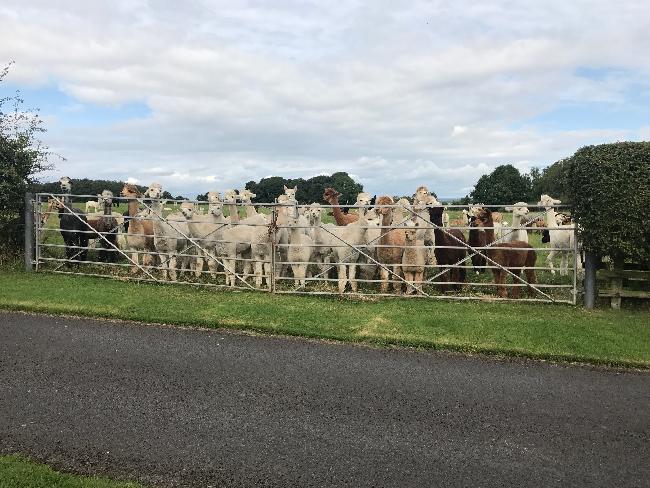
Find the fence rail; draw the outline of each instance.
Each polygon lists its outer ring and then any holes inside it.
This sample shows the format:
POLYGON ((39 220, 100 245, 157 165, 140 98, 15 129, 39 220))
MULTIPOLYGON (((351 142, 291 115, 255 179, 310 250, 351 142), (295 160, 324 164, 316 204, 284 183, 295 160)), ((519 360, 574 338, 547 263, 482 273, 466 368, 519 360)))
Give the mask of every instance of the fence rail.
MULTIPOLYGON (((108 277, 123 280, 314 295, 341 294, 369 297, 399 296, 467 300, 487 299, 576 303, 581 259, 574 225, 525 227, 545 215, 546 210, 529 204, 526 219, 515 227, 499 224, 478 226, 471 224, 448 227, 433 222, 427 208, 396 205, 350 206, 362 218, 346 227, 334 225, 328 213, 335 205, 309 206, 291 202, 271 203, 186 201, 179 205, 159 200, 141 199, 133 212, 133 198, 113 197, 120 205, 115 209, 107 204, 103 212, 85 214, 83 210, 85 201, 96 196, 42 193, 27 197, 31 209, 26 240, 33 239, 33 255, 26 251, 26 262, 37 270, 64 274, 108 277), (542 244, 538 232, 545 231, 572 236, 568 241, 548 247, 542 244), (535 262, 508 262, 509 256, 536 254, 535 262), (523 230, 530 245, 513 248, 512 236, 519 236, 523 230), (550 252, 561 255, 560 269, 547 259, 550 252), (529 298, 519 298, 519 290, 528 290, 529 298), (508 287, 508 297, 495 280, 508 287), (129 202, 132 214, 123 211, 129 202)), ((449 205, 444 208, 449 212, 468 207, 449 205)), ((481 206, 501 209, 505 206, 481 206)))

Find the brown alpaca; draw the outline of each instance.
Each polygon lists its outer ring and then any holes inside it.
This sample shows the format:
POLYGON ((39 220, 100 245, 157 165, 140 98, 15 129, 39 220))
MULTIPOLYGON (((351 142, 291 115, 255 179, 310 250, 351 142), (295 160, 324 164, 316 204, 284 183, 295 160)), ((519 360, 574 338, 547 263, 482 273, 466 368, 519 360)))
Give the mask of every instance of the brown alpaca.
MULTIPOLYGON (((402 257, 406 239, 405 233, 405 229, 399 229, 387 230, 393 225, 394 208, 384 206, 394 204, 393 199, 389 196, 381 196, 376 199, 377 210, 381 216, 382 220, 381 236, 379 240, 379 245, 376 249, 377 257, 377 261, 393 271, 396 275, 401 275, 401 269, 402 257)), ((381 293, 387 293, 389 285, 388 280, 391 275, 387 269, 380 267, 381 282, 381 293)), ((397 293, 401 293, 402 287, 402 281, 392 275, 392 279, 397 281, 392 285, 397 293)))
MULTIPOLYGON (((139 203, 137 199, 142 196, 137 187, 131 184, 124 184, 120 194, 128 199, 128 216, 125 220, 125 226, 127 230, 127 241, 128 247, 132 252, 131 258, 135 263, 139 262, 139 251, 148 251, 155 253, 153 222, 148 215, 138 215, 139 209, 139 203)), ((149 266, 153 265, 154 255, 148 254, 144 254, 142 261, 144 266, 149 266)), ((131 272, 136 274, 138 267, 133 265, 131 272)))
MULTIPOLYGON (((520 276, 521 269, 512 269, 525 267, 529 269, 525 269, 525 273, 527 281, 532 284, 536 282, 534 269, 530 269, 534 267, 536 263, 536 253, 529 244, 522 241, 515 240, 505 243, 498 243, 494 245, 500 249, 489 248, 486 252, 488 257, 517 276, 520 276)), ((494 224, 491 211, 487 209, 481 209, 477 212, 475 223, 478 227, 484 227, 487 246, 494 242, 494 230, 491 228, 494 224)), ((506 273, 503 269, 497 268, 492 269, 497 290, 499 296, 504 298, 507 296, 505 283, 506 281, 506 273)), ((510 296, 517 299, 519 295, 519 287, 513 287, 510 296)), ((533 288, 528 285, 528 291, 530 296, 534 296, 535 292, 533 288)))
POLYGON ((333 188, 326 188, 323 195, 323 199, 333 206, 333 213, 336 223, 340 226, 344 226, 357 221, 359 219, 359 215, 350 213, 343 213, 339 205, 339 199, 340 193, 333 188))

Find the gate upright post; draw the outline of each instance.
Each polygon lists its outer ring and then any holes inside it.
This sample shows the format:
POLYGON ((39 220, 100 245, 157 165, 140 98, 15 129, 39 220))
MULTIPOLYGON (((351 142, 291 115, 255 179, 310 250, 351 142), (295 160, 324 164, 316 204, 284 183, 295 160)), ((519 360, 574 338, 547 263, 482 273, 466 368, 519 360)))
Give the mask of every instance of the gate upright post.
POLYGON ((592 252, 585 252, 585 267, 584 290, 584 307, 590 310, 595 307, 596 297, 596 277, 598 262, 598 256, 592 252))
POLYGON ((25 194, 24 207, 24 223, 25 227, 24 232, 24 253, 25 271, 33 271, 34 249, 34 217, 33 194, 29 192, 25 194))

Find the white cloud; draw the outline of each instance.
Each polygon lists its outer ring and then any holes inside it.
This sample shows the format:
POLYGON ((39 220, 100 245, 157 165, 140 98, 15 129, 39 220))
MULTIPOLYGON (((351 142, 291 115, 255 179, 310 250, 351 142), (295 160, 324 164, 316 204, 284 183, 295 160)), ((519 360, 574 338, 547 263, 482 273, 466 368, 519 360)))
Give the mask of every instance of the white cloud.
POLYGON ((624 128, 544 131, 525 121, 569 103, 604 102, 624 108, 630 87, 650 85, 649 32, 650 14, 644 1, 473 2, 461 1, 444 5, 416 0, 406 3, 370 3, 274 2, 268 7, 209 0, 177 3, 133 1, 87 3, 70 0, 62 2, 5 0, 0 10, 3 32, 0 59, 16 59, 9 81, 34 87, 53 83, 80 104, 118 107, 127 103, 145 103, 151 115, 106 126, 69 128, 52 121, 46 141, 69 160, 58 169, 75 176, 133 177, 146 183, 155 177, 174 193, 199 193, 218 185, 221 190, 272 174, 300 177, 345 170, 358 176, 371 192, 407 193, 423 182, 442 196, 457 195, 497 164, 511 162, 521 169, 548 164, 587 144, 647 136, 647 131, 624 128), (616 69, 600 79, 576 75, 581 67, 616 69))

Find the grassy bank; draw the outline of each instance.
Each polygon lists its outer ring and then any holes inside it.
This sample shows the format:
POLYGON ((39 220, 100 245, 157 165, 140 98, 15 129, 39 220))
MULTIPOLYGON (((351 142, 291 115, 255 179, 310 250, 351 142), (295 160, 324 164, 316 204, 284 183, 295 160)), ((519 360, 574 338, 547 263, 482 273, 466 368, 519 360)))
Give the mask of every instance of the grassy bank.
POLYGON ((321 297, 274 295, 264 293, 220 291, 180 286, 125 282, 98 278, 4 271, 0 276, 0 308, 6 309, 115 318, 147 322, 243 329, 260 332, 382 344, 394 344, 463 351, 635 367, 650 368, 650 313, 643 311, 585 310, 568 306, 531 304, 392 299, 373 302, 321 297))
POLYGON ((10 455, 12 456, 0 456, 0 488, 143 488, 141 484, 126 482, 118 482, 93 476, 81 476, 57 472, 45 465, 32 462, 21 456, 10 455))

